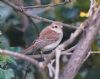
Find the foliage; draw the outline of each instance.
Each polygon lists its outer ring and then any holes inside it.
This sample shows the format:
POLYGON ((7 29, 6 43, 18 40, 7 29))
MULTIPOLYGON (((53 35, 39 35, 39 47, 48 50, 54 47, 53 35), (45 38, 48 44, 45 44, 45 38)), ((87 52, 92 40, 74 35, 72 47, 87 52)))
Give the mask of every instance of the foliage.
POLYGON ((14 78, 14 73, 12 69, 8 69, 4 70, 0 68, 0 79, 10 79, 14 78))
MULTIPOLYGON (((20 14, 7 5, 6 5, 0 1, 0 48, 9 50, 19 52, 25 47, 26 47, 29 45, 36 39, 37 35, 36 29, 35 29, 33 24, 30 20, 28 27, 24 32, 20 30, 23 26, 22 21, 20 14)), ((85 20, 88 17, 86 16, 80 16, 80 13, 87 14, 89 7, 89 0, 77 0, 77 1, 73 6, 69 7, 66 5, 68 4, 56 6, 48 9, 42 8, 40 8, 32 9, 33 13, 37 12, 39 16, 53 20, 57 20, 66 23, 68 23, 76 25, 80 22, 85 20)), ((36 68, 32 66, 32 67, 27 68, 29 64, 30 63, 25 62, 21 60, 18 60, 12 57, 8 56, 0 55, 0 79, 22 79, 25 75, 26 71, 28 74, 26 77, 26 79, 32 79, 36 76, 38 72, 36 68)), ((84 64, 80 71, 77 75, 75 79, 98 79, 100 78, 98 75, 100 72, 100 57, 99 55, 95 55, 93 54, 84 64)), ((92 50, 95 51, 100 51, 100 36, 99 34, 92 45, 92 50)), ((47 22, 39 21, 36 20, 36 26, 38 26, 39 32, 48 24, 47 22)), ((41 0, 41 4, 44 5, 45 5, 49 4, 53 2, 54 3, 58 3, 64 1, 62 0, 41 0)), ((68 38, 73 31, 67 28, 68 29, 64 29, 64 39, 68 38)), ((25 5, 32 5, 32 6, 36 5, 36 4, 35 0, 23 0, 25 5)), ((38 76, 40 76, 39 74, 38 76)))

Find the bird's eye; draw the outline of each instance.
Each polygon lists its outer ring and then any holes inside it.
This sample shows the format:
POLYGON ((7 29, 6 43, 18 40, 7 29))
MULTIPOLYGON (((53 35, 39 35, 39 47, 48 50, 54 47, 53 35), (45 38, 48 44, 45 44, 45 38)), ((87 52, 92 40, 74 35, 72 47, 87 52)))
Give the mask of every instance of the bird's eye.
POLYGON ((54 26, 54 28, 57 28, 57 26, 54 26))

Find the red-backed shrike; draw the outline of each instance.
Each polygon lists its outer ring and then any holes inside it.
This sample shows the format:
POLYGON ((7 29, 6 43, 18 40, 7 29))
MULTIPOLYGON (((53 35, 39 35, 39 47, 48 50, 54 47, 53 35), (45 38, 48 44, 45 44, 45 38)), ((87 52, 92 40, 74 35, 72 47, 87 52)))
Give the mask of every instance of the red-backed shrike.
POLYGON ((32 45, 25 49, 23 53, 25 53, 25 54, 33 50, 41 49, 42 52, 47 51, 49 51, 53 49, 58 46, 61 41, 63 37, 63 32, 62 27, 63 27, 61 23, 59 22, 53 22, 52 24, 43 29, 40 33, 39 37, 38 38, 32 45))

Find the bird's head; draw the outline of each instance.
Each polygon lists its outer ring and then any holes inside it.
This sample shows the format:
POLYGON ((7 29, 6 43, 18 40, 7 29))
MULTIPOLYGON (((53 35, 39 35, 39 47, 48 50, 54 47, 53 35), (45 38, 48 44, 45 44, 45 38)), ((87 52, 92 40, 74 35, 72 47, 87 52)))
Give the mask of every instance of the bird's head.
POLYGON ((62 33, 62 27, 63 29, 62 23, 58 22, 53 22, 50 26, 50 28, 58 33, 62 33))

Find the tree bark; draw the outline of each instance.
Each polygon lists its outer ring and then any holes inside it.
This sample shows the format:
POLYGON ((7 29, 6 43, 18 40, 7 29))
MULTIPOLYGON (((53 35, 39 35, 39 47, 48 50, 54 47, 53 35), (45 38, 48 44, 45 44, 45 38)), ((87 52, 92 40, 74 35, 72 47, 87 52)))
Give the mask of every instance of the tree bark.
POLYGON ((91 47, 91 45, 97 34, 100 28, 100 5, 97 11, 94 15, 94 16, 89 18, 87 25, 88 26, 84 29, 83 34, 78 44, 77 45, 77 46, 72 55, 70 59, 69 60, 68 64, 65 66, 63 74, 61 77, 61 79, 74 79, 74 78, 78 72, 80 68, 84 61, 84 59, 88 53, 91 47))

